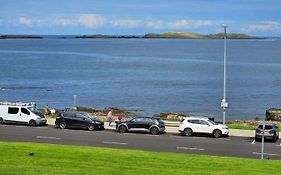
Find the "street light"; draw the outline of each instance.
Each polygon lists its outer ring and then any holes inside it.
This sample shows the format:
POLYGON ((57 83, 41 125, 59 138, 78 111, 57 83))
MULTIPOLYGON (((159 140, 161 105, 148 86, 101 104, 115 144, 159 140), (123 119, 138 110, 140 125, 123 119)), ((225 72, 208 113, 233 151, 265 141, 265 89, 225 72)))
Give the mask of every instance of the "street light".
POLYGON ((225 116, 226 110, 228 107, 228 102, 226 100, 226 42, 227 34, 226 30, 228 26, 224 24, 222 26, 224 29, 224 76, 223 91, 223 98, 221 102, 221 107, 223 110, 223 124, 225 124, 225 116))

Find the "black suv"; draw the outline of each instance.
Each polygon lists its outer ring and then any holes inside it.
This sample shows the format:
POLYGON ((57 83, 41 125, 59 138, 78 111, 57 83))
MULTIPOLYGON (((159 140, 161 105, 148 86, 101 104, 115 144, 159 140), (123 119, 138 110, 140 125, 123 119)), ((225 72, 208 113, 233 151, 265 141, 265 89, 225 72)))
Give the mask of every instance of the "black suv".
POLYGON ((79 128, 86 129, 92 131, 98 129, 104 129, 104 122, 103 122, 96 117, 91 115, 91 114, 84 112, 79 112, 69 111, 65 111, 67 112, 62 112, 58 114, 56 119, 55 124, 56 126, 62 129, 69 128, 79 128))
POLYGON ((155 134, 161 133, 165 131, 165 123, 161 120, 159 118, 149 117, 137 117, 125 122, 117 122, 116 125, 116 130, 119 132, 124 133, 128 131, 147 131, 151 133, 153 135, 157 135, 155 134))

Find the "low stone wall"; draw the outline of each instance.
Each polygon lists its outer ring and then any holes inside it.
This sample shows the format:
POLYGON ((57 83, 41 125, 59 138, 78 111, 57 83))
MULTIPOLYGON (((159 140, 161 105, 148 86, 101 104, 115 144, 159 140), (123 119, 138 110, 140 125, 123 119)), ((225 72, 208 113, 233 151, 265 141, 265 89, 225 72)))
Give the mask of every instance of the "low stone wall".
POLYGON ((270 121, 281 121, 281 109, 272 108, 267 110, 266 111, 266 116, 265 120, 270 121))

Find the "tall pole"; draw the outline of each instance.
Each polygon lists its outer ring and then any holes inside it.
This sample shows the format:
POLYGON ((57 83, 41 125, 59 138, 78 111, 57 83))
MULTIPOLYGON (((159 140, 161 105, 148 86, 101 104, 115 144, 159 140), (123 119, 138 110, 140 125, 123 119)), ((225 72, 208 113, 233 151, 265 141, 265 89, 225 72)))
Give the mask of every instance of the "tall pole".
POLYGON ((265 123, 265 118, 263 121, 262 134, 262 142, 261 155, 261 159, 264 159, 264 137, 265 123))
POLYGON ((223 124, 225 124, 225 118, 226 110, 228 106, 228 103, 226 101, 226 45, 227 33, 226 28, 227 30, 227 26, 223 24, 222 26, 224 29, 224 75, 223 90, 223 98, 221 102, 221 106, 223 110, 223 124))

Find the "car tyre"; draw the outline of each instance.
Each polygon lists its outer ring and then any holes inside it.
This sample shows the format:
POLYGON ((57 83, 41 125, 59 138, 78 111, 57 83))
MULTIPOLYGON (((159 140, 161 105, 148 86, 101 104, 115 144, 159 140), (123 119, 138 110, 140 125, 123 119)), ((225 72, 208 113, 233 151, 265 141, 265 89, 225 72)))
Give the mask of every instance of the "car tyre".
POLYGON ((272 140, 274 142, 278 141, 277 140, 277 138, 275 134, 272 140))
POLYGON ((153 135, 157 135, 159 132, 158 128, 154 127, 153 127, 150 129, 150 133, 153 135))
POLYGON ((36 121, 34 120, 30 120, 29 123, 30 126, 32 127, 36 126, 36 121))
POLYGON ((222 136, 222 132, 219 130, 217 129, 213 131, 213 136, 216 138, 218 138, 222 136))
POLYGON ((90 123, 87 128, 88 128, 89 131, 94 131, 95 129, 95 125, 91 123, 90 123))
POLYGON ((186 136, 191 136, 193 133, 192 129, 188 128, 184 129, 183 135, 186 136))
POLYGON ((118 129, 120 133, 125 133, 127 130, 126 126, 122 125, 121 126, 120 125, 118 129))
POLYGON ((60 121, 59 126, 61 129, 65 129, 67 126, 66 122, 61 122, 60 121))
POLYGON ((0 118, 0 125, 3 124, 4 124, 4 122, 3 118, 0 118))

